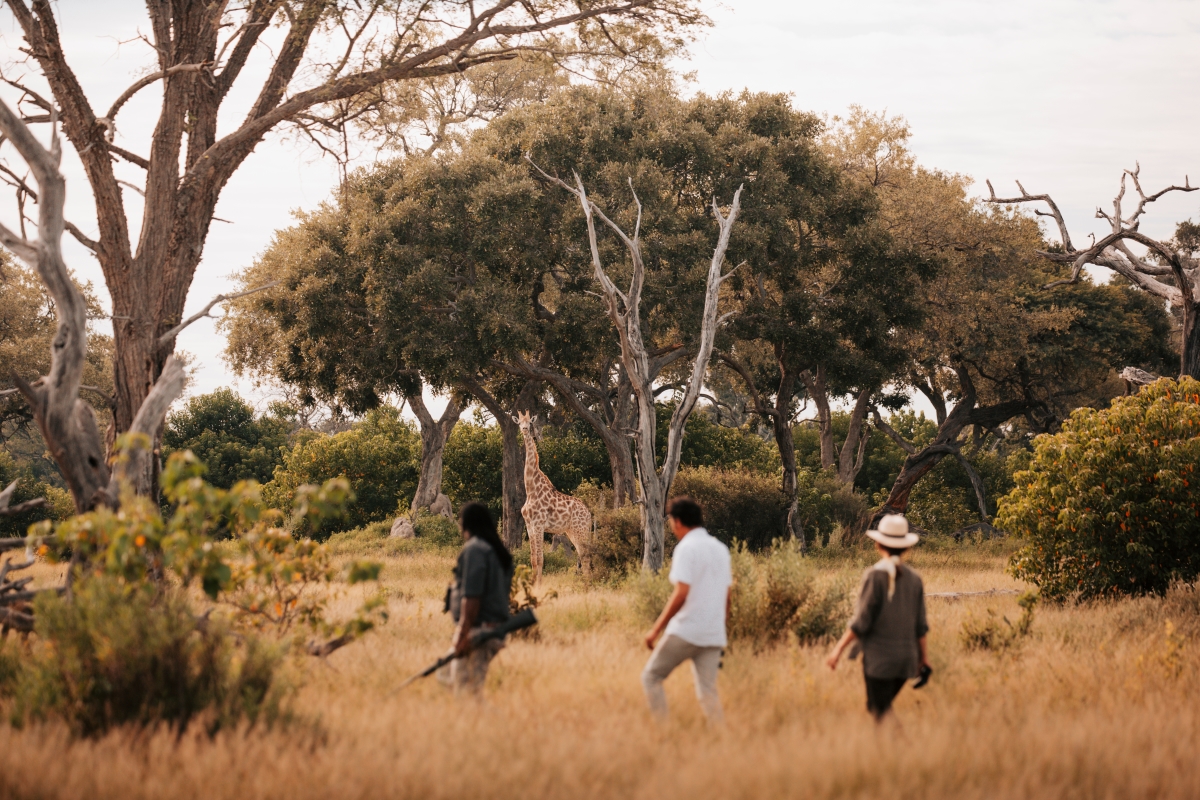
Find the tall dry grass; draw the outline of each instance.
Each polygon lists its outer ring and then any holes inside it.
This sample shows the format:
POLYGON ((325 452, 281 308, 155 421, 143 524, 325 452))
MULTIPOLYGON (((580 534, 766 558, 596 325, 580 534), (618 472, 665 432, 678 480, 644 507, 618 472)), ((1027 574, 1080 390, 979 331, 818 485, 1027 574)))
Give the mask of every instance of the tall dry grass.
MULTIPOLYGON (((308 663, 298 706, 309 722, 285 730, 226 733, 213 740, 191 735, 117 733, 97 741, 70 741, 62 727, 0 728, 0 796, 18 798, 448 798, 664 798, 683 797, 1062 798, 1195 797, 1200 783, 1200 701, 1197 697, 1197 597, 1181 589, 1166 600, 1145 599, 1087 606, 1038 607, 1031 635, 1003 653, 965 651, 959 633, 965 620, 993 611, 1014 620, 1019 612, 1014 596, 929 601, 934 679, 926 689, 902 692, 895 706, 903 727, 875 728, 865 711, 859 666, 849 662, 832 675, 822 665, 825 648, 732 648, 719 681, 729 719, 725 729, 708 730, 699 714, 688 671, 682 670, 666 682, 673 716, 669 726, 654 726, 643 705, 638 676, 646 657, 630 589, 586 586, 571 574, 552 575, 547 582, 560 596, 544 608, 540 641, 512 643, 497 657, 482 705, 454 700, 430 679, 391 696, 400 680, 442 651, 450 631, 439 602, 451 561, 448 552, 412 551, 389 556, 383 579, 392 591, 392 620, 383 630, 321 662, 308 663)), ((956 554, 930 550, 915 559, 930 592, 1019 588, 1002 570, 1003 556, 985 549, 956 554)), ((858 569, 861 556, 850 566, 827 555, 818 569, 858 569)))

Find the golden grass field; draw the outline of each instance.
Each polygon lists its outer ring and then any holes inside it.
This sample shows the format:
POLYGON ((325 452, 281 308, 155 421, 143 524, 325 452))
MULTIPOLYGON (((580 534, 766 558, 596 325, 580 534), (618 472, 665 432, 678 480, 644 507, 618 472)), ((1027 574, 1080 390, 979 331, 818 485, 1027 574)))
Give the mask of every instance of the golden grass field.
MULTIPOLYGON (((311 659, 298 665, 300 722, 284 729, 224 732, 212 740, 191 734, 117 732, 97 741, 71 741, 60 725, 0 730, 0 796, 8 798, 422 798, 826 798, 1183 798, 1200 796, 1200 694, 1196 690, 1200 600, 1192 590, 1176 590, 1168 598, 1037 609, 1032 635, 1009 652, 965 651, 959 633, 965 619, 993 611, 1017 619, 1015 596, 929 600, 932 683, 922 691, 903 691, 895 704, 900 726, 875 727, 865 711, 860 666, 847 661, 833 674, 822 665, 827 647, 731 648, 719 683, 729 722, 722 730, 707 729, 694 699, 689 670, 680 670, 666 683, 674 717, 668 726, 655 726, 644 707, 638 675, 647 655, 629 587, 587 585, 571 573, 548 574, 543 584, 560 595, 543 607, 540 640, 511 642, 494 663, 483 704, 452 699, 432 678, 392 695, 400 680, 443 652, 452 626, 440 610, 452 552, 395 553, 393 549, 381 579, 392 596, 389 624, 321 662, 311 659)), ((918 551, 913 562, 923 573, 927 592, 1021 588, 1006 572, 1001 551, 969 548, 918 551)), ((858 571, 868 558, 821 558, 822 570, 858 571)))

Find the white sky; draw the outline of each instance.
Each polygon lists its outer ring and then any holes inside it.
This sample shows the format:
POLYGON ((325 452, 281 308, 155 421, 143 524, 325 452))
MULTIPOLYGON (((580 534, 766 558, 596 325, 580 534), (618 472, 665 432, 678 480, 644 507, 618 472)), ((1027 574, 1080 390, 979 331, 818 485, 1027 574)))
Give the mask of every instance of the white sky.
MULTIPOLYGON (((913 149, 924 164, 975 177, 979 191, 988 177, 1002 194, 1013 191, 1016 178, 1032 193, 1051 192, 1064 212, 1077 242, 1104 223, 1092 217, 1097 205, 1109 206, 1122 170, 1140 159, 1146 189, 1182 182, 1185 172, 1200 183, 1200 159, 1195 144, 1200 125, 1200 107, 1191 96, 1200 79, 1200 3, 1189 0, 1006 0, 843 0, 819 3, 800 0, 728 0, 705 3, 716 25, 702 34, 685 69, 696 71, 700 91, 743 90, 792 92, 797 108, 838 115, 854 104, 907 117, 913 130, 913 149)), ((216 213, 233 224, 214 223, 188 303, 189 314, 232 286, 228 277, 269 246, 273 231, 290 223, 293 209, 313 209, 336 184, 336 168, 312 149, 274 137, 260 145, 225 189, 216 213)), ((142 4, 136 0, 58 0, 63 39, 72 65, 100 113, 136 78, 147 72, 146 45, 127 41, 148 28, 142 4)), ((250 399, 262 399, 249 382, 235 378, 220 357, 225 343, 206 319, 181 334, 178 345, 196 356, 194 394, 232 385, 250 399)), ((161 94, 152 87, 143 91, 120 112, 118 144, 144 154, 161 94)), ((76 157, 70 151, 63 163, 68 182, 68 217, 94 236, 96 231, 90 195, 76 157)), ((1197 215, 1200 193, 1164 197, 1142 225, 1150 235, 1170 233, 1176 221, 1197 215)), ((101 272, 89 254, 68 237, 68 262, 79 276, 103 287, 101 272)), ((0 62, 19 57, 20 34, 7 9, 0 12, 0 62)), ((141 185, 145 173, 123 164, 118 176, 141 185)), ((254 87, 232 98, 242 114, 254 87)), ((0 214, 13 227, 15 214, 5 205, 0 214)))

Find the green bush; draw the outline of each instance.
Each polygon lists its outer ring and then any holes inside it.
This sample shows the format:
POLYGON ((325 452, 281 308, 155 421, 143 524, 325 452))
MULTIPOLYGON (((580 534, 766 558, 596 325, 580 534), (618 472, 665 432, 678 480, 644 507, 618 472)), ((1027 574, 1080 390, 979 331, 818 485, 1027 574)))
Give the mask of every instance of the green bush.
POLYGON ((841 633, 850 612, 851 595, 847 584, 842 579, 821 579, 813 565, 789 542, 777 541, 767 553, 752 554, 742 542, 731 550, 734 584, 732 589, 729 634, 731 639, 745 641, 757 648, 780 642, 790 631, 802 645, 823 643, 841 633))
POLYGON ((1187 377, 1178 382, 1164 378, 1129 397, 1115 399, 1108 410, 1076 409, 1058 434, 1038 437, 1030 467, 1014 476, 1016 488, 1001 500, 997 526, 1022 537, 1023 545, 1010 562, 1015 576, 1040 586, 1043 596, 1054 599, 1165 592, 1174 580, 1193 581, 1200 572, 1200 484, 1195 473, 1200 457, 1200 382, 1187 377))
POLYGON ((272 415, 256 418, 252 407, 229 388, 222 389, 190 399, 183 408, 169 416, 162 437, 163 455, 190 449, 207 467, 207 479, 212 485, 229 490, 237 480, 252 479, 265 483, 271 480, 276 467, 281 463, 292 425, 288 420, 272 415))
POLYGON ((29 510, 15 515, 0 516, 0 538, 25 536, 30 524, 47 519, 56 520, 66 518, 74 513, 74 502, 65 490, 37 480, 29 466, 17 462, 8 451, 0 450, 0 491, 15 480, 19 481, 9 504, 14 505, 40 497, 47 499, 47 505, 29 510))
POLYGON ((583 483, 573 493, 587 504, 593 515, 595 528, 588 554, 589 577, 594 580, 603 580, 625 574, 630 569, 640 565, 643 555, 641 514, 639 506, 627 505, 619 509, 612 509, 612 489, 601 488, 592 483, 583 483))
MULTIPOLYGON (((768 475, 778 474, 782 466, 778 451, 773 441, 765 440, 747 426, 735 428, 718 425, 706 413, 696 412, 691 415, 686 423, 681 450, 680 463, 682 467, 709 467, 731 470, 747 471, 768 475)), ((657 405, 657 426, 656 439, 659 463, 665 456, 670 419, 675 407, 673 403, 657 405)))
POLYGON ((584 433, 574 428, 558 429, 547 427, 539 444, 539 466, 557 490, 569 494, 574 492, 584 482, 600 485, 610 485, 612 480, 611 467, 605 446, 590 430, 584 433))
POLYGON ((237 642, 211 621, 199 626, 182 593, 101 575, 77 581, 72 601, 52 594, 40 595, 35 606, 36 638, 28 657, 4 660, 8 679, 1 684, 13 697, 13 724, 59 717, 78 735, 95 736, 121 724, 144 726, 165 723, 181 731, 193 721, 201 722, 210 734, 243 721, 270 723, 280 719, 290 687, 281 676, 284 650, 250 635, 237 642))
MULTIPOLYGON (((290 508, 301 486, 319 484, 341 476, 349 481, 355 500, 340 519, 328 523, 320 535, 359 527, 391 517, 402 503, 411 502, 419 475, 420 437, 411 424, 401 419, 396 408, 375 409, 349 430, 332 436, 319 436, 297 445, 285 455, 283 463, 275 469, 274 479, 263 487, 263 499, 274 508, 290 508)), ((317 532, 305 529, 297 532, 311 536, 317 532)))
POLYGON ((462 543, 462 535, 457 524, 453 521, 443 516, 434 514, 419 514, 414 523, 414 529, 417 538, 437 546, 450 547, 459 547, 462 543))
POLYGON ((753 550, 765 549, 783 533, 788 506, 783 497, 778 476, 747 471, 706 467, 681 468, 671 488, 671 496, 689 495, 704 508, 705 526, 709 532, 728 545, 736 539, 744 542, 753 550))
POLYGON ((503 445, 501 431, 497 425, 488 426, 463 421, 457 424, 448 439, 444 453, 443 491, 450 499, 455 508, 460 508, 469 501, 485 502, 498 520, 501 516, 503 479, 502 472, 503 445))

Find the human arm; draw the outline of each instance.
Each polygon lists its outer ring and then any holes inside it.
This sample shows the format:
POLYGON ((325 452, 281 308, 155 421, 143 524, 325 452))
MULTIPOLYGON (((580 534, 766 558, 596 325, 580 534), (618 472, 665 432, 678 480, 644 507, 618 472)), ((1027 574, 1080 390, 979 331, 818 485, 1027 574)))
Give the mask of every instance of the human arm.
POLYGON ((857 637, 853 630, 848 628, 844 633, 835 646, 826 660, 826 664, 830 670, 835 670, 844 651, 857 637))
POLYGON ((675 616, 685 603, 690 587, 687 583, 679 582, 674 585, 674 590, 663 610, 644 640, 647 647, 652 650, 657 640, 671 619, 675 616))
POLYGON ((466 655, 471 649, 470 632, 478 619, 482 601, 481 597, 463 597, 461 606, 459 626, 455 636, 454 653, 458 656, 466 655))

